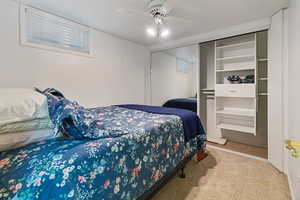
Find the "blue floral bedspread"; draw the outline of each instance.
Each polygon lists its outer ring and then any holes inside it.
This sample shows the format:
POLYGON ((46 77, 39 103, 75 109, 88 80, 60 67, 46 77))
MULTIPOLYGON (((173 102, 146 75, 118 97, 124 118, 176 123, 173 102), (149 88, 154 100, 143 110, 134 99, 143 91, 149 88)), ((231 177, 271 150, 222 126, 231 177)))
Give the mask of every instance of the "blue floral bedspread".
POLYGON ((78 140, 63 138, 57 138, 34 144, 14 150, 0 153, 0 199, 25 200, 37 199, 50 200, 81 199, 110 200, 135 200, 165 175, 174 169, 183 159, 203 150, 205 135, 199 135, 186 143, 182 121, 178 116, 168 115, 161 115, 123 108, 115 106, 110 107, 90 109, 93 114, 97 114, 100 119, 97 125, 102 127, 105 133, 113 133, 100 138, 78 140))

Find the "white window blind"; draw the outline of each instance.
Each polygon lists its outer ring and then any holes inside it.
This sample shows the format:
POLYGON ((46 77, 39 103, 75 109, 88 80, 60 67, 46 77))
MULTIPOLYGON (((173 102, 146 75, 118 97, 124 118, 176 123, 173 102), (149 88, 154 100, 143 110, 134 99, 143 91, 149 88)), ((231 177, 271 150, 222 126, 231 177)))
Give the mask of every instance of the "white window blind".
POLYGON ((33 43, 39 45, 47 46, 69 50, 87 54, 90 54, 90 32, 88 27, 63 18, 31 7, 25 6, 23 10, 23 17, 26 18, 22 20, 21 23, 25 23, 23 36, 27 43, 33 43))

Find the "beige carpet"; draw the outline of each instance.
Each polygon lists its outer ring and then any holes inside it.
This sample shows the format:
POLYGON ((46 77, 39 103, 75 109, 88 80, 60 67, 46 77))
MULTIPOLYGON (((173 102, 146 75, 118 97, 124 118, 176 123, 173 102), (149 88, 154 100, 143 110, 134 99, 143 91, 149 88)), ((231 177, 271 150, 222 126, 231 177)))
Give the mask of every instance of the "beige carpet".
POLYGON ((269 164, 265 162, 252 159, 213 149, 208 149, 209 155, 206 159, 198 163, 193 160, 189 162, 185 170, 187 177, 186 179, 182 179, 175 177, 157 193, 152 200, 289 200, 291 199, 286 176, 280 173, 269 164))

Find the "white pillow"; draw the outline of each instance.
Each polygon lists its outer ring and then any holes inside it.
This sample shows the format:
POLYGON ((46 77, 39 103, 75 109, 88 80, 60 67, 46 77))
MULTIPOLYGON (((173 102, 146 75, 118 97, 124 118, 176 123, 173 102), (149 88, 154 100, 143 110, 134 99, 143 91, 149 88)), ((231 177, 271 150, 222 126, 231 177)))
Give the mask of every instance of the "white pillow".
POLYGON ((42 130, 28 131, 20 132, 4 134, 0 135, 0 152, 9 150, 20 147, 25 146, 29 144, 37 142, 42 141, 56 137, 58 137, 62 135, 57 136, 53 136, 53 129, 40 129, 42 130))
POLYGON ((34 119, 39 118, 45 118, 49 117, 47 101, 47 97, 33 90, 29 89, 0 89, 0 125, 16 122, 34 119))

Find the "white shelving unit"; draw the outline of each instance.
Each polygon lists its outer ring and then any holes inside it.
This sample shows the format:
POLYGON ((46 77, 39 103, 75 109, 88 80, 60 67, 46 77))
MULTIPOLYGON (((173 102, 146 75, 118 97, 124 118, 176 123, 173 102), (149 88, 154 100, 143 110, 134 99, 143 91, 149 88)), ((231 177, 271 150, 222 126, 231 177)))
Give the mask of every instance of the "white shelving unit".
POLYGON ((267 51, 268 31, 262 31, 214 41, 206 42, 200 44, 200 78, 199 82, 200 86, 200 100, 199 113, 207 134, 208 141, 214 142, 220 144, 225 144, 227 140, 235 141, 241 143, 257 145, 267 145, 267 119, 268 79, 268 55, 267 51), (249 75, 254 75, 254 83, 245 83, 233 84, 226 78, 233 75, 238 75, 242 77, 249 75))
POLYGON ((256 59, 256 34, 248 34, 246 35, 239 36, 221 40, 215 42, 215 59, 216 73, 215 77, 216 81, 215 84, 216 92, 215 90, 216 100, 216 126, 217 130, 222 132, 226 130, 240 132, 242 133, 256 135, 256 82, 249 84, 230 84, 230 82, 226 80, 228 76, 237 75, 241 76, 256 75, 257 60, 256 59))

